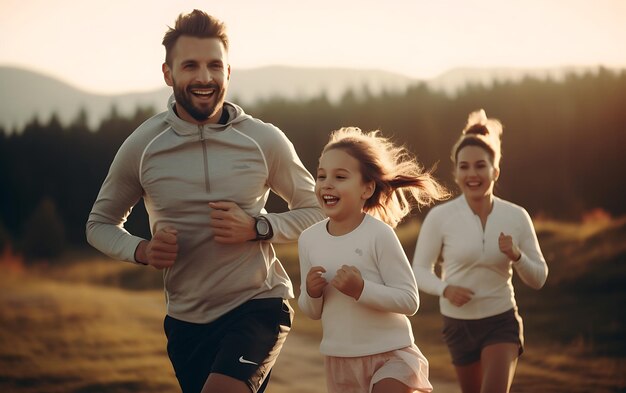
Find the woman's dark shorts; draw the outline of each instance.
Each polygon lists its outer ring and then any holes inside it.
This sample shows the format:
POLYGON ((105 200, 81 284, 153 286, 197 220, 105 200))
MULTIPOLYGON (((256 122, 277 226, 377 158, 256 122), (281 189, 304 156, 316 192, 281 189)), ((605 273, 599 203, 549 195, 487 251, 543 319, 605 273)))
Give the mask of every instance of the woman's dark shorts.
POLYGON ((457 319, 443 316, 443 339, 447 345, 452 358, 452 363, 456 366, 462 366, 471 364, 480 360, 482 350, 487 346, 500 343, 516 343, 519 347, 519 355, 523 354, 523 322, 516 309, 512 309, 500 314, 476 320, 469 320, 457 319))

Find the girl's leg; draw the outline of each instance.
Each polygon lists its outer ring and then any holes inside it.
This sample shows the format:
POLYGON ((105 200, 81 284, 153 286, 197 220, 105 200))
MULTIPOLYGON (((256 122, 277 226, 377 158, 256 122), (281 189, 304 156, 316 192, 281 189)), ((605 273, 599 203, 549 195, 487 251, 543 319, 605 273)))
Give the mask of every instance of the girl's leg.
POLYGON ((482 377, 482 388, 481 393, 508 393, 510 389, 515 373, 519 351, 519 345, 514 343, 499 343, 485 346, 481 353, 481 361, 483 374, 482 377))
POLYGON ((410 393, 414 391, 412 389, 398 380, 391 378, 385 378, 374 384, 372 389, 372 393, 410 393))
POLYGON ((468 365, 462 366, 455 366, 455 368, 461 389, 463 393, 481 393, 482 374, 481 361, 477 361, 468 365))

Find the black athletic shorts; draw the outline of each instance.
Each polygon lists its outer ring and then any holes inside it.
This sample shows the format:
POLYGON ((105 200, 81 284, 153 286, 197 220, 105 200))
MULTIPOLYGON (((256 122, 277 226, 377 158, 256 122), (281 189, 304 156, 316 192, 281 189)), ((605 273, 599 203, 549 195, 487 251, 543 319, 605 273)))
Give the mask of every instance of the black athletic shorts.
POLYGON ((519 346, 518 356, 523 353, 523 322, 516 309, 511 309, 503 313, 481 319, 473 320, 469 320, 457 319, 443 316, 443 338, 447 345, 452 358, 452 363, 456 366, 465 366, 480 360, 482 349, 489 345, 501 343, 513 343, 519 346))
POLYGON ((166 316, 164 322, 164 329, 168 340, 167 351, 183 393, 200 393, 210 373, 219 373, 245 382, 254 393, 264 392, 270 373, 290 329, 293 316, 293 310, 287 301, 280 298, 267 298, 250 300, 214 321, 207 324, 190 323, 166 316))

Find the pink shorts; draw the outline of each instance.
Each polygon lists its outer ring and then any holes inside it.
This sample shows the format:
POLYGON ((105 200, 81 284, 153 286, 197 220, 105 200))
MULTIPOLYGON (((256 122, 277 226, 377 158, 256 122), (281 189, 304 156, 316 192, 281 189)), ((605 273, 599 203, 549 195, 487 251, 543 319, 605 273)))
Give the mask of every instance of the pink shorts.
POLYGON ((431 392, 433 388, 428 379, 428 361, 414 343, 413 346, 383 353, 359 357, 341 357, 325 356, 325 367, 328 393, 367 393, 371 392, 374 384, 384 379, 389 378, 397 380, 418 392, 431 392))

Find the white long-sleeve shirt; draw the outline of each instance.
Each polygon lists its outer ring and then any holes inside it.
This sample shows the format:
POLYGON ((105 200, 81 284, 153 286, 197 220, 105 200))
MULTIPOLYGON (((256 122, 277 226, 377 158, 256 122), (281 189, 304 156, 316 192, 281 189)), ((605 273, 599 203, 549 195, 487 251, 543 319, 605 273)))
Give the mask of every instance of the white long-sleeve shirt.
POLYGON ((408 315, 413 315, 419 307, 419 296, 410 264, 393 229, 381 221, 366 214, 361 224, 350 233, 340 236, 331 236, 327 230, 328 219, 311 226, 302 233, 299 240, 299 253, 302 285, 298 303, 302 311, 311 319, 322 319, 323 335, 320 347, 322 353, 329 356, 352 357, 376 354, 411 346, 414 340, 408 315), (342 265, 351 265, 359 269, 364 280, 364 288, 358 301, 334 288, 330 282, 342 265), (323 275, 329 283, 320 298, 311 298, 306 291, 306 277, 312 266, 323 266, 327 272, 323 275))
POLYGON ((512 281, 513 267, 524 283, 535 289, 541 288, 547 279, 548 268, 541 251, 531 219, 524 208, 494 196, 494 205, 483 229, 480 219, 471 209, 465 197, 462 196, 433 208, 426 217, 420 230, 413 261, 413 268, 419 288, 429 294, 440 296, 440 310, 443 315, 459 319, 477 319, 499 314, 516 306, 512 281), (474 291, 473 299, 461 307, 454 306, 442 294, 447 285, 463 286, 474 291), (501 232, 512 237, 522 255, 518 261, 512 262, 499 248, 498 239, 501 232), (441 253, 442 261, 441 279, 434 274, 434 267, 441 253))

